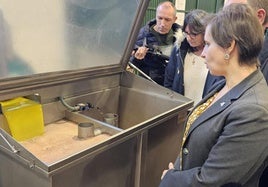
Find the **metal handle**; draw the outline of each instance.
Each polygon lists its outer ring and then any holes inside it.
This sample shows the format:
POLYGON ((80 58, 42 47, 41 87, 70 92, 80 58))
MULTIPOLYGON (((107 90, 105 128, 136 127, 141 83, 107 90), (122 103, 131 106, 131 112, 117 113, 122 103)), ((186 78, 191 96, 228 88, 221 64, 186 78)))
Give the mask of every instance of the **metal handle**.
POLYGON ((129 66, 132 68, 133 68, 143 75, 144 77, 156 84, 157 84, 153 79, 146 74, 132 63, 130 62, 128 62, 129 66))
POLYGON ((19 151, 18 150, 14 148, 15 147, 11 145, 4 135, 0 132, 0 135, 5 142, 11 150, 13 153, 18 153, 19 151))

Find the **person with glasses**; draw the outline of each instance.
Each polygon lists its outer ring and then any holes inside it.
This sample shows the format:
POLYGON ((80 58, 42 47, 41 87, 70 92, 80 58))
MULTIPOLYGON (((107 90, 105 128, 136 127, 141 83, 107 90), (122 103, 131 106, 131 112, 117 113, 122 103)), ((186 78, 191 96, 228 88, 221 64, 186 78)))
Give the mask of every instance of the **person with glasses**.
POLYGON ((196 103, 202 99, 209 91, 212 86, 223 77, 212 76, 208 71, 205 64, 205 60, 201 56, 204 46, 204 34, 207 22, 214 16, 206 12, 205 10, 196 9, 191 11, 186 15, 182 29, 185 38, 182 44, 178 43, 174 46, 167 66, 165 72, 164 86, 181 94, 191 99, 196 103))

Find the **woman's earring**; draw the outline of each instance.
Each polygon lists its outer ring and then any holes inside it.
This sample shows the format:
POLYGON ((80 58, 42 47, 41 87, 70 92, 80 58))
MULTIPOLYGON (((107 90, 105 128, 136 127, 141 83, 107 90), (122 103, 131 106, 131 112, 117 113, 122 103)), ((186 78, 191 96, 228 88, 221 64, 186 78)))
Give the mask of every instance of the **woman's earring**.
POLYGON ((228 53, 225 53, 224 58, 225 60, 229 60, 230 56, 228 53))

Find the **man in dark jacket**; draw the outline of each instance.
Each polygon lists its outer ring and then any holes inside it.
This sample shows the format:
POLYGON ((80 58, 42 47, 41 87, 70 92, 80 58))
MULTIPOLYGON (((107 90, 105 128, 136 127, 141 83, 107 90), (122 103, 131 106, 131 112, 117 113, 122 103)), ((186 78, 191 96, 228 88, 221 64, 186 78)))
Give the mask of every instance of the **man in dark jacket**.
POLYGON ((165 68, 172 49, 173 45, 176 40, 177 35, 182 32, 178 32, 181 27, 175 22, 177 18, 176 15, 176 10, 175 5, 168 1, 166 1, 159 4, 156 11, 156 18, 150 21, 143 27, 141 29, 138 36, 133 53, 133 55, 130 60, 130 61, 144 73, 148 75, 152 80, 161 85, 163 85, 165 68))

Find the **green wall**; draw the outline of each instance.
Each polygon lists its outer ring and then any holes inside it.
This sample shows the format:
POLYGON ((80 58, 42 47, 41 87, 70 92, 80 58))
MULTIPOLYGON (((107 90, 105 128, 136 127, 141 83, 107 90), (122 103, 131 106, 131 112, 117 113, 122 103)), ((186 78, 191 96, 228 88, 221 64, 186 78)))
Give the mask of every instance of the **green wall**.
MULTIPOLYGON (((202 9, 207 11, 208 12, 214 13, 218 11, 219 9, 223 7, 224 1, 225 0, 186 0, 186 5, 185 10, 176 10, 179 12, 188 12, 193 9, 202 9)), ((166 0, 150 0, 149 6, 146 12, 145 19, 144 17, 143 25, 147 22, 155 17, 156 8, 159 3, 164 1, 166 0)), ((174 3, 176 1, 174 0, 169 0, 174 3)))
POLYGON ((196 8, 206 10, 207 12, 216 13, 219 9, 223 7, 224 1, 225 0, 187 0, 186 2, 186 6, 185 10, 188 11, 194 9, 198 9, 196 8))

